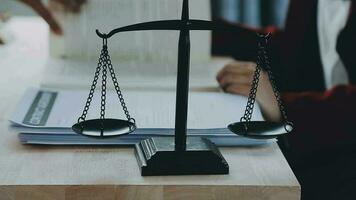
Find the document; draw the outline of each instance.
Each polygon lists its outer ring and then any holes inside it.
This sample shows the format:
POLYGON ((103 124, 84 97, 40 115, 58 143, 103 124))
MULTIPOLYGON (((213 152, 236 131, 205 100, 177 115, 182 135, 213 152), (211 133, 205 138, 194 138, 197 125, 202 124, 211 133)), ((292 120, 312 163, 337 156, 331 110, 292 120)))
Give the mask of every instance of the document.
MULTIPOLYGON (((32 88, 27 91, 10 119, 11 122, 25 127, 40 128, 70 128, 77 120, 81 116, 88 94, 88 90, 43 90, 32 88)), ((247 102, 247 98, 240 96, 227 94, 216 92, 191 92, 189 96, 188 125, 188 129, 201 129, 224 128, 230 123, 239 121, 243 115, 247 102)), ((142 90, 134 91, 123 91, 123 95, 127 106, 131 116, 136 119, 138 128, 174 128, 175 122, 175 103, 176 99, 175 92, 171 91, 146 91, 142 90)), ((125 119, 117 94, 113 91, 109 91, 106 102, 106 118, 116 118, 125 119)), ((91 103, 87 119, 94 119, 100 117, 100 93, 98 90, 91 103)), ((259 107, 256 105, 253 116, 253 120, 263 120, 259 107)))
MULTIPOLYGON (((19 137, 21 142, 27 144, 68 145, 133 145, 141 140, 149 137, 160 136, 165 137, 174 135, 175 119, 175 92, 171 91, 152 91, 138 90, 122 91, 131 116, 136 119, 138 129, 133 133, 126 136, 104 140, 91 139, 76 134, 71 130, 71 126, 76 123, 82 112, 89 92, 85 90, 49 90, 32 88, 27 90, 14 113, 10 119, 13 128, 20 132, 19 137)), ((188 127, 188 136, 194 136, 205 137, 212 140, 219 146, 239 146, 262 145, 275 140, 264 141, 242 138, 232 133, 226 128, 228 124, 238 121, 243 114, 247 100, 245 97, 215 92, 191 92, 189 96, 188 127)), ((126 119, 116 93, 108 90, 106 108, 106 118, 126 119)), ((99 93, 93 97, 87 119, 100 118, 100 95, 99 93)), ((253 120, 262 121, 263 119, 257 104, 254 111, 253 120)))

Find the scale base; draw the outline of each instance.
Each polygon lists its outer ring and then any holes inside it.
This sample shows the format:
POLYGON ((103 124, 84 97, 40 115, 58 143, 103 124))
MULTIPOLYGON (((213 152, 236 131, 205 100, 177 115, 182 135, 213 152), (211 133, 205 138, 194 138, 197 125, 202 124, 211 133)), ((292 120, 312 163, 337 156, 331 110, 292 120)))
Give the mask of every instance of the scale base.
POLYGON ((229 168, 228 164, 216 146, 210 141, 208 139, 196 137, 187 137, 187 151, 175 151, 174 137, 156 137, 144 140, 135 145, 135 153, 142 176, 155 176, 178 175, 214 175, 229 174, 229 168))

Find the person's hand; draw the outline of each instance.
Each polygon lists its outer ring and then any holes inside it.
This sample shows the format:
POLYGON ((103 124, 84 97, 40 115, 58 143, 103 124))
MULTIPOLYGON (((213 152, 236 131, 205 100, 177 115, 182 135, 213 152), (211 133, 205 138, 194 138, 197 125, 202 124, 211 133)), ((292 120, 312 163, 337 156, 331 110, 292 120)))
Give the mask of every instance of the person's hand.
MULTIPOLYGON (((29 6, 36 12, 49 24, 50 28, 55 34, 61 35, 64 33, 63 32, 59 24, 55 19, 52 14, 49 10, 43 3, 41 0, 19 0, 22 2, 28 5, 29 6)), ((66 11, 75 12, 79 12, 82 4, 83 4, 87 1, 85 0, 51 0, 57 2, 61 4, 66 11)))
POLYGON ((217 80, 224 91, 228 93, 239 94, 239 95, 248 96, 251 88, 251 84, 253 79, 253 75, 256 68, 256 64, 252 62, 235 61, 235 62, 228 64, 219 72, 217 76, 217 80))
MULTIPOLYGON (((256 70, 256 63, 250 62, 236 61, 227 65, 219 72, 217 76, 217 80, 224 91, 228 93, 237 94, 245 96, 248 96, 250 92, 255 70, 256 70)), ((272 121, 281 121, 281 114, 278 107, 274 94, 273 89, 270 83, 267 73, 262 71, 261 74, 256 98, 266 119, 272 121)))

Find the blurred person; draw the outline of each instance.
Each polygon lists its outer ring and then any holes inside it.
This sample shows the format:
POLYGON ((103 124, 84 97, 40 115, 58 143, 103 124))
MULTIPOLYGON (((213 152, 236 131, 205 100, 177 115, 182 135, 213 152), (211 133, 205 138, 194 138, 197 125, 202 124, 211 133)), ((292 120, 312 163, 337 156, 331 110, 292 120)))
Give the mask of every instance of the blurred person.
MULTIPOLYGON (((356 52, 354 48, 356 44, 356 2, 348 0, 291 0, 286 26, 284 30, 279 30, 269 27, 263 30, 254 30, 236 24, 236 30, 241 34, 220 33, 214 33, 213 53, 220 55, 229 55, 238 60, 226 66, 217 74, 217 80, 225 92, 247 96, 251 87, 251 83, 256 66, 255 62, 257 41, 254 32, 273 33, 269 48, 272 59, 272 69, 277 78, 278 86, 282 89, 283 99, 286 106, 289 118, 295 125, 295 131, 286 137, 289 144, 287 148, 280 144, 282 150, 301 184, 302 190, 302 199, 356 199, 356 130, 356 52)), ((266 119, 272 121, 281 121, 281 115, 274 98, 273 91, 266 73, 262 73, 257 98, 266 119)))
MULTIPOLYGON (((19 0, 19 1, 24 3, 31 7, 31 8, 47 22, 53 32, 58 35, 62 35, 63 31, 59 23, 53 16, 51 12, 44 4, 41 0, 19 0)), ((79 12, 81 7, 86 1, 87 0, 52 0, 62 5, 65 11, 74 12, 79 12)))

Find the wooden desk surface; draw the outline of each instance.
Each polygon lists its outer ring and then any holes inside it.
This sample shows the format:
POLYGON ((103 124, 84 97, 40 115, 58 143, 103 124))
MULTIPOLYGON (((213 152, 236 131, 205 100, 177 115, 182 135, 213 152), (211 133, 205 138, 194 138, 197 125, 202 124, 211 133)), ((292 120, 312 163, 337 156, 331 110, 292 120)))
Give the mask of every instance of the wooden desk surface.
POLYGON ((21 145, 17 138, 17 133, 9 128, 7 118, 13 110, 27 87, 39 85, 47 56, 47 36, 46 25, 35 19, 17 19, 9 24, 15 37, 12 43, 6 46, 0 46, 0 128, 1 132, 0 145, 0 200, 15 199, 37 200, 48 199, 62 200, 83 199, 142 199, 146 200, 175 199, 217 199, 286 199, 293 200, 300 199, 300 186, 284 157, 276 144, 257 148, 221 148, 222 153, 230 165, 230 174, 221 176, 180 176, 158 177, 141 177, 132 149, 126 148, 84 148, 34 147, 21 145), (24 28, 28 31, 20 31, 19 27, 24 28))

